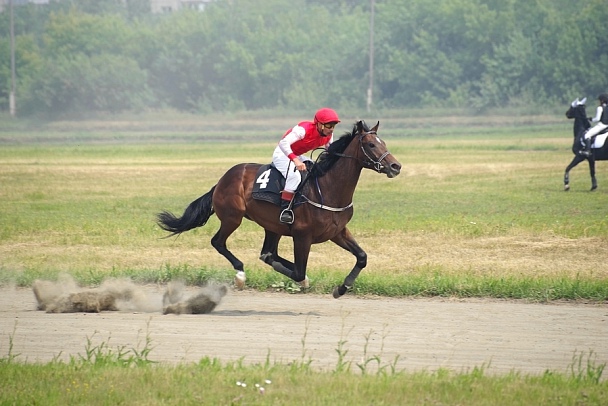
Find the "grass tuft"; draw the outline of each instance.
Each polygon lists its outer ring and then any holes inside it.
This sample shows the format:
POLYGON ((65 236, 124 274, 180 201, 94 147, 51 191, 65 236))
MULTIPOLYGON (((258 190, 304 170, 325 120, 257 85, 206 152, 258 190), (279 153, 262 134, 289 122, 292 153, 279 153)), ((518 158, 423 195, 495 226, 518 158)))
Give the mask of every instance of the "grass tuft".
POLYGON ((574 353, 570 373, 559 373, 547 370, 542 375, 526 375, 515 371, 501 376, 488 374, 489 364, 483 364, 466 371, 456 372, 444 369, 408 373, 394 369, 395 363, 383 363, 382 354, 366 354, 361 362, 356 363, 358 370, 351 370, 352 363, 342 345, 346 342, 341 338, 336 349, 340 356, 334 369, 330 371, 313 371, 305 358, 305 349, 301 359, 287 364, 270 362, 270 355, 262 364, 246 365, 240 360, 224 363, 216 358, 203 357, 197 363, 170 365, 155 363, 148 358, 153 350, 148 334, 143 349, 110 348, 109 339, 95 346, 89 339, 83 356, 73 357, 67 362, 55 360, 46 364, 21 363, 10 350, 6 357, 0 358, 1 404, 36 404, 43 398, 46 405, 79 404, 202 404, 325 404, 338 402, 350 404, 459 404, 475 405, 496 404, 578 404, 601 405, 608 390, 608 382, 601 379, 606 364, 597 364, 593 353, 574 353))

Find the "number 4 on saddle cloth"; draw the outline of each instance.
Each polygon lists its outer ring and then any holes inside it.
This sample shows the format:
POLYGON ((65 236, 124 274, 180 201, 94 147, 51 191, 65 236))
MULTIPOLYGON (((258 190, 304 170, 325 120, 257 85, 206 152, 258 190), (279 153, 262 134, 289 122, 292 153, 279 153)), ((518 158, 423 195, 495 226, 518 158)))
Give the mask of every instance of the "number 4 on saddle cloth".
MULTIPOLYGON (((257 200, 263 200, 279 206, 281 205, 281 192, 283 191, 285 183, 285 178, 271 162, 270 164, 262 165, 256 174, 252 192, 252 197, 257 200)), ((292 209, 302 204, 304 201, 299 193, 298 193, 304 181, 303 180, 295 194, 292 209)))

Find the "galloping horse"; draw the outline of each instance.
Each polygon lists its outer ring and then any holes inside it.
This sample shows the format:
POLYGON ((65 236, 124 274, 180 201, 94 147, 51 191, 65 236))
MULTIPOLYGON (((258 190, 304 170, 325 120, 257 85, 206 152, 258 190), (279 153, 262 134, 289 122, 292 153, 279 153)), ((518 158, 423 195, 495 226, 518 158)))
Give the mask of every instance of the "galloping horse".
POLYGON ((567 191, 570 189, 569 180, 569 174, 570 170, 585 160, 588 160, 592 184, 591 191, 597 189, 597 183, 595 175, 595 161, 608 160, 608 148, 605 142, 606 135, 602 134, 598 135, 591 149, 592 153, 589 157, 581 154, 580 152, 584 145, 583 137, 585 133, 590 127, 590 123, 586 114, 585 103, 586 98, 581 101, 577 98, 571 105, 566 113, 566 117, 570 119, 574 119, 574 128, 573 126, 574 140, 572 150, 575 156, 565 170, 564 179, 564 190, 567 191))
POLYGON ((301 204, 294 209, 295 221, 291 226, 279 222, 280 207, 268 201, 256 200, 252 194, 254 183, 267 180, 258 173, 262 165, 250 163, 237 164, 226 172, 209 192, 192 202, 179 218, 165 211, 158 214, 158 226, 174 235, 204 225, 213 213, 220 219, 220 228, 211 240, 212 246, 229 261, 236 271, 235 284, 241 290, 246 280, 243 263, 230 252, 226 245, 227 238, 240 226, 243 218, 254 221, 266 231, 260 259, 277 271, 305 287, 308 282, 306 271, 311 245, 330 240, 356 257, 356 263, 341 285, 334 289, 333 297, 338 298, 346 293, 367 263, 367 254, 358 244, 346 226, 353 215, 353 195, 363 168, 372 169, 392 179, 400 173, 401 165, 388 151, 386 145, 377 134, 379 122, 371 129, 362 121, 357 121, 351 133, 347 133, 335 141, 317 159, 296 194, 301 204), (294 264, 278 255, 278 246, 281 236, 293 237, 294 264))

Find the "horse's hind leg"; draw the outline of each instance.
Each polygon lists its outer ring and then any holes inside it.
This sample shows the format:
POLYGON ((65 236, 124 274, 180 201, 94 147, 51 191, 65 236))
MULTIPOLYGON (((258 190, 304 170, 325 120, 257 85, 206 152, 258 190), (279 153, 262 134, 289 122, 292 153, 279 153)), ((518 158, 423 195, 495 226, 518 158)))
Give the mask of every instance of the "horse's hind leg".
POLYGON ((244 269, 244 265, 227 247, 226 242, 228 237, 237 229, 241 222, 228 221, 230 222, 222 222, 219 231, 211 238, 211 245, 222 255, 228 260, 236 271, 235 284, 239 290, 243 289, 246 279, 244 269))
POLYGON ((276 271, 298 283, 304 288, 309 288, 309 281, 306 275, 306 268, 311 245, 309 237, 293 237, 295 264, 283 258, 278 255, 278 244, 281 236, 275 233, 265 230, 266 235, 260 257, 260 259, 272 267, 276 271))
POLYGON ((281 236, 281 235, 265 230, 265 237, 261 253, 259 259, 272 267, 276 271, 286 276, 291 279, 293 279, 293 274, 294 264, 286 259, 278 255, 278 246, 281 236))
POLYGON ((281 236, 280 235, 265 229, 265 237, 259 259, 268 264, 272 266, 272 262, 277 254, 278 250, 278 244, 280 240, 281 236))
POLYGON ((333 292, 333 297, 337 299, 343 295, 351 288, 362 269, 366 267, 367 263, 367 254, 358 244, 348 229, 345 227, 340 234, 330 240, 339 246, 352 253, 357 259, 356 264, 345 279, 343 284, 335 288, 333 292))

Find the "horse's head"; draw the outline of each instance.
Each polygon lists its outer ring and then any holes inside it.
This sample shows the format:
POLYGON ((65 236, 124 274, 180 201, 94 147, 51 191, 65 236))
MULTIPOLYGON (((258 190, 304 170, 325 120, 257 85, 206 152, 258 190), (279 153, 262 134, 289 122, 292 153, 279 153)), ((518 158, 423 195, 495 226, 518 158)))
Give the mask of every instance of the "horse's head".
POLYGON ((358 121, 354 126, 352 132, 346 133, 338 139, 333 142, 325 152, 320 155, 315 164, 310 170, 310 174, 314 177, 321 177, 331 169, 338 160, 342 158, 355 159, 362 167, 372 169, 380 173, 385 173, 390 179, 396 176, 400 173, 401 165, 388 151, 384 142, 377 136, 377 130, 379 126, 379 122, 370 130, 364 121, 358 121))
POLYGON ((570 107, 565 114, 567 118, 572 119, 587 119, 586 112, 586 97, 581 100, 577 98, 571 103, 570 107))
POLYGON ((567 118, 575 120, 573 129, 575 138, 582 131, 587 130, 590 126, 589 120, 586 114, 586 98, 579 100, 578 98, 572 102, 569 109, 567 110, 566 115, 567 118))
POLYGON ((375 170, 380 173, 385 173, 390 178, 396 177, 400 173, 401 165, 388 150, 384 141, 376 134, 379 126, 379 122, 371 129, 366 125, 364 121, 358 121, 355 125, 353 132, 357 134, 361 151, 363 155, 361 158, 364 167, 375 170))

